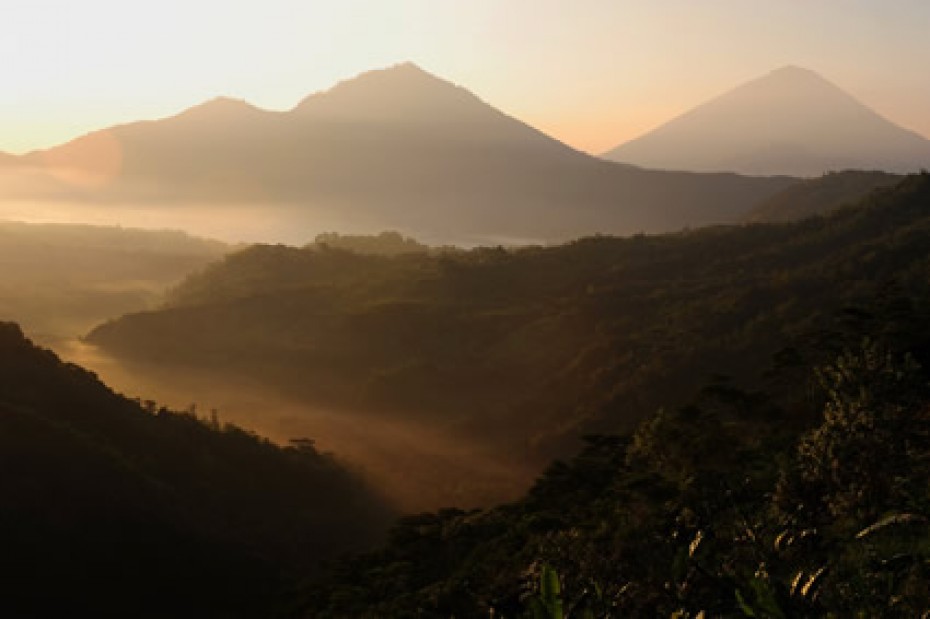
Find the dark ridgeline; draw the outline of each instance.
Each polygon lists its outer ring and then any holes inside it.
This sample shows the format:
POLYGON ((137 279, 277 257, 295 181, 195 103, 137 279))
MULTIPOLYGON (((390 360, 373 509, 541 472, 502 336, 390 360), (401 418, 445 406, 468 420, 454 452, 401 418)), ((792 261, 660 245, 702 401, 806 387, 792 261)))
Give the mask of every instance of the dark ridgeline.
POLYGON ((395 256, 408 254, 425 253, 432 251, 430 247, 395 231, 384 231, 377 235, 349 235, 332 232, 318 234, 314 241, 317 246, 335 249, 342 249, 361 254, 367 254, 389 256, 395 256))
POLYGON ((285 593, 297 581, 342 552, 367 548, 378 540, 390 517, 387 509, 356 477, 306 443, 283 449, 235 427, 130 401, 110 391, 89 373, 30 343, 15 324, 1 323, 0 330, 0 537, 5 575, 0 581, 0 614, 7 617, 88 616, 165 617, 240 617, 275 616, 285 593))
POLYGON ((744 84, 689 111, 642 136, 620 145, 604 154, 606 159, 657 169, 709 172, 725 171, 762 175, 818 176, 826 172, 853 169, 911 173, 930 167, 930 141, 915 133, 895 125, 813 71, 788 65, 744 84))
POLYGON ((772 355, 791 338, 844 307, 871 295, 880 283, 896 279, 902 286, 923 285, 930 246, 930 182, 925 174, 906 178, 897 188, 874 194, 857 208, 792 224, 719 227, 657 237, 587 238, 563 246, 514 249, 493 248, 385 257, 323 247, 255 246, 234 254, 175 288, 165 309, 129 315, 99 326, 87 338, 122 359, 148 362, 157 367, 205 368, 255 380, 308 404, 387 419, 412 419, 495 447, 499 451, 541 465, 553 456, 573 453, 581 434, 629 430, 659 407, 683 404, 713 374, 725 374, 757 387, 772 355))
POLYGON ((1 198, 110 203, 113 209, 133 213, 128 204, 146 203, 166 211, 211 205, 260 204, 263 215, 299 228, 337 227, 373 230, 402 229, 441 239, 504 237, 524 239, 567 240, 584 234, 656 232, 734 220, 759 201, 795 182, 791 179, 656 172, 606 162, 577 151, 500 112, 466 91, 408 63, 367 73, 310 96, 289 112, 266 112, 239 100, 215 99, 167 119, 121 125, 87 135, 55 148, 27 154, 16 167, 2 166, 11 179, 0 193, 1 198))

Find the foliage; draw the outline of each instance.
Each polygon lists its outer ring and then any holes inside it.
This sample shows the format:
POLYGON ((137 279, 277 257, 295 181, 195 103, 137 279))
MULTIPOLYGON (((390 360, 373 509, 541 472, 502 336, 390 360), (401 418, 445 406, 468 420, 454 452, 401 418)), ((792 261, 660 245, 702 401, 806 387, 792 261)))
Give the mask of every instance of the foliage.
POLYGON ((929 362, 930 175, 913 176, 855 209, 790 225, 701 230, 663 237, 591 238, 561 247, 382 257, 331 249, 251 248, 185 282, 164 311, 127 317, 97 330, 93 338, 122 354, 206 364, 228 359, 228 370, 255 372, 269 382, 321 400, 356 406, 376 405, 387 414, 444 415, 500 446, 534 444, 543 454, 557 453, 581 432, 589 432, 579 454, 552 463, 522 499, 484 511, 451 509, 402 517, 381 548, 337 562, 331 571, 301 583, 295 614, 310 617, 551 617, 915 617, 930 612, 929 362))
POLYGON ((0 584, 0 614, 17 617, 66 615, 158 617, 171 616, 269 616, 281 611, 282 595, 299 575, 314 574, 324 561, 346 551, 363 549, 376 542, 391 513, 350 471, 308 445, 284 449, 234 426, 160 408, 154 402, 135 403, 113 393, 83 369, 59 361, 51 352, 34 347, 14 324, 0 323, 0 482, 4 503, 0 515, 0 539, 9 573, 0 584))
POLYGON ((878 171, 847 170, 840 172, 830 172, 818 178, 808 179, 792 185, 764 200, 743 217, 744 221, 756 223, 796 221, 807 217, 828 215, 843 207, 856 204, 871 192, 892 187, 901 181, 901 176, 878 171))
MULTIPOLYGON (((875 335, 896 330, 880 321, 867 321, 871 328, 857 332, 859 344, 841 351, 832 362, 806 369, 817 380, 822 420, 809 430, 785 435, 780 420, 765 411, 772 401, 796 402, 784 392, 765 399, 726 385, 728 407, 705 396, 672 413, 662 409, 628 437, 589 436, 584 451, 569 462, 553 464, 523 500, 487 511, 451 515, 442 538, 426 548, 420 534, 393 536, 390 545, 373 554, 362 556, 308 590, 308 616, 366 616, 361 608, 386 616, 463 617, 501 616, 632 617, 791 617, 920 616, 930 610, 930 487, 928 483, 930 400, 927 372, 913 357, 930 339, 916 330, 908 343, 875 335), (363 605, 352 611, 339 593, 350 581, 363 605), (409 570, 427 556, 445 558, 413 579, 409 570)), ((844 331, 844 312, 836 314, 833 347, 847 344, 852 336, 844 331)), ((707 392, 720 395, 721 385, 711 384, 707 392)))
POLYGON ((357 253, 389 256, 413 253, 424 253, 429 251, 429 247, 412 238, 406 237, 395 231, 384 231, 377 235, 347 235, 334 232, 322 233, 315 238, 314 243, 317 247, 322 247, 349 250, 357 253))
MULTIPOLYGON (((793 224, 711 228, 653 237, 594 237, 559 246, 377 256, 324 247, 255 246, 237 253, 178 286, 166 309, 127 316, 97 328, 88 339, 124 358, 208 368, 235 376, 243 374, 310 404, 396 416, 459 430, 503 450, 523 449, 538 465, 574 452, 581 434, 627 432, 661 406, 672 412, 689 402, 716 376, 728 376, 749 395, 772 389, 769 380, 811 381, 809 392, 785 391, 798 405, 785 408, 784 423, 796 429, 812 424, 822 404, 809 398, 815 386, 802 368, 827 362, 849 343, 826 329, 855 333, 858 322, 877 322, 906 335, 911 328, 926 329, 928 323, 899 324, 889 314, 926 315, 926 297, 908 292, 924 285, 930 257, 930 175, 916 175, 870 198, 858 208, 793 224), (848 324, 830 323, 830 317, 849 307, 861 308, 887 288, 890 306, 869 305, 870 315, 848 315, 848 324), (766 378, 770 358, 781 350, 782 366, 766 378), (915 308, 894 308, 895 299, 907 299, 915 308)), ((914 351, 918 361, 924 361, 928 351, 914 351)), ((718 406, 743 406, 719 400, 718 406)))

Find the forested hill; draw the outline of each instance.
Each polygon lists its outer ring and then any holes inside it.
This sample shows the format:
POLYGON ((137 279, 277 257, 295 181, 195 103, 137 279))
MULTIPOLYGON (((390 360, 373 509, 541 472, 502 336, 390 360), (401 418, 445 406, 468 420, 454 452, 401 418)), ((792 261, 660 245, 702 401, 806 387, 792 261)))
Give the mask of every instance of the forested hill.
POLYGON ((553 462, 522 499, 485 511, 448 509, 401 518, 383 549, 345 561, 304 592, 303 616, 319 619, 383 616, 541 618, 671 617, 678 619, 713 617, 922 617, 930 610, 930 386, 930 299, 927 215, 930 210, 930 176, 915 177, 857 210, 796 225, 705 233, 721 252, 735 249, 735 237, 759 249, 729 254, 736 284, 747 276, 740 270, 769 264, 781 295, 766 295, 770 310, 754 312, 765 327, 784 329, 774 337, 747 322, 725 336, 746 343, 746 348, 720 346, 713 356, 707 343, 695 361, 710 371, 741 361, 756 366, 750 347, 768 349, 777 338, 792 342, 761 366, 768 378, 762 391, 753 381, 712 379, 681 406, 676 393, 657 380, 647 386, 663 404, 625 435, 591 435, 575 458, 553 462), (785 244, 785 254, 775 253, 775 241, 785 244))
POLYGON ((930 253, 930 175, 908 176, 897 188, 872 197, 856 209, 792 224, 711 228, 671 235, 624 238, 594 237, 559 246, 512 250, 486 248, 437 255, 413 254, 390 258, 315 247, 256 246, 231 256, 176 288, 165 310, 129 315, 94 329, 88 339, 123 357, 245 373, 306 401, 387 415, 411 416, 471 432, 484 440, 508 446, 529 445, 545 457, 574 447, 573 439, 584 433, 627 429, 660 406, 685 402, 711 375, 725 375, 757 385, 772 355, 829 315, 893 281, 904 287, 925 285, 930 253))
POLYGON ((33 346, 13 323, 0 323, 0 489, 4 502, 0 514, 0 544, 7 573, 0 582, 0 615, 11 617, 53 616, 212 617, 275 616, 282 595, 298 576, 314 572, 323 561, 345 551, 364 549, 379 539, 390 516, 379 500, 351 473, 307 443, 282 449, 245 431, 196 414, 167 411, 150 402, 141 404, 119 397, 82 368, 60 362, 53 353, 33 346))
POLYGON ((901 176, 878 171, 871 172, 849 170, 840 172, 832 172, 817 178, 805 180, 783 190, 763 201, 745 215, 743 221, 752 223, 783 222, 795 221, 818 215, 828 215, 842 207, 853 205, 859 202, 873 191, 894 186, 902 180, 901 176))
POLYGON ((829 360, 810 364, 767 394, 746 392, 735 385, 711 385, 689 406, 660 411, 642 422, 631 436, 591 436, 581 453, 567 462, 555 461, 522 500, 483 512, 448 509, 399 520, 384 549, 345 561, 302 594, 304 616, 318 619, 368 617, 557 618, 670 617, 680 619, 712 617, 923 617, 930 611, 930 508, 930 392, 926 362, 930 343, 926 286, 921 300, 885 293, 859 309, 871 319, 854 325, 839 314, 830 323, 835 333, 821 341, 842 351, 829 360), (788 428, 780 419, 805 402, 819 411, 805 430, 788 428))

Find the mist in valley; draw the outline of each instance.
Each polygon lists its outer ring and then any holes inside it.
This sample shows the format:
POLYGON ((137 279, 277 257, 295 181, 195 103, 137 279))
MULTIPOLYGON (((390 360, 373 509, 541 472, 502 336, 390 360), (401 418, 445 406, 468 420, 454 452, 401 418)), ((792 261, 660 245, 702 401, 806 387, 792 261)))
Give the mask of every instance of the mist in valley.
MULTIPOLYGON (((5 319, 18 321, 36 341, 46 344, 77 337, 103 321, 130 312, 156 308, 161 304, 165 290, 235 248, 219 241, 197 237, 174 228, 148 230, 76 223, 30 223, 0 219, 0 313, 5 319)), ((0 217, 16 213, 0 212, 0 217)))
POLYGON ((84 3, 13 3, 0 22, 0 49, 5 49, 0 112, 9 125, 0 156, 0 542, 10 575, 0 579, 0 617, 90 616, 339 619, 382 617, 930 617, 930 148, 926 75, 930 9, 913 0, 889 8, 816 3, 794 12, 777 3, 593 2, 578 12, 562 2, 434 3, 239 2, 221 6, 166 0, 147 11, 107 0, 84 3))
MULTIPOLYGON (((81 339, 93 328, 121 315, 162 308, 168 290, 243 245, 213 240, 287 236, 274 228, 274 217, 262 217, 258 209, 211 207, 185 209, 185 218, 135 207, 119 210, 125 227, 112 225, 113 210, 63 204, 41 205, 48 209, 31 208, 32 222, 0 221, 0 316, 20 323, 32 340, 57 352, 63 359, 95 372, 107 385, 129 397, 155 401, 174 410, 188 410, 193 403, 202 417, 217 409, 220 419, 288 446, 290 439, 311 438, 322 451, 330 452, 361 473, 401 511, 419 511, 451 505, 462 507, 488 506, 518 496, 539 472, 518 458, 490 448, 481 440, 395 415, 388 418, 373 410, 363 413, 309 405, 259 382, 216 370, 179 365, 134 363, 116 359, 81 339), (187 233, 161 227, 186 223, 187 233), (82 223, 61 223, 65 215, 82 223)), ((329 234, 319 237, 335 248, 342 243, 369 243, 382 252, 385 239, 422 252, 429 248, 395 233, 382 237, 329 234)), ((313 240, 315 231, 292 228, 288 232, 303 244, 313 240)), ((3 213, 12 217, 25 214, 14 209, 3 213)))
POLYGON ((181 411, 194 410, 198 416, 209 420, 215 411, 220 423, 231 423, 285 445, 296 439, 310 438, 321 451, 333 453, 337 458, 359 472, 399 511, 413 513, 453 506, 461 508, 487 507, 513 499, 525 490, 540 471, 513 454, 490 448, 486 442, 464 434, 453 434, 420 422, 380 416, 376 409, 364 414, 354 411, 325 409, 287 398, 256 381, 251 382, 239 375, 234 378, 197 368, 123 362, 92 345, 73 339, 55 344, 54 349, 63 359, 93 371, 110 387, 128 397, 155 401, 158 405, 181 411))

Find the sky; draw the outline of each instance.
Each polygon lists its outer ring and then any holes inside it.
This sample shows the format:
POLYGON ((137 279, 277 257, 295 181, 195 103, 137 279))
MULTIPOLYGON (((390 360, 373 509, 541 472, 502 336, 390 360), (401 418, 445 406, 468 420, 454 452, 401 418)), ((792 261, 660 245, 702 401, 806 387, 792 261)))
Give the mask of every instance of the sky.
POLYGON ((410 61, 443 78, 466 87, 488 103, 581 150, 599 154, 739 84, 790 63, 815 70, 896 123, 930 138, 930 2, 919 0, 367 0, 1 0, 0 11, 0 152, 19 153, 58 144, 95 129, 133 120, 163 118, 218 95, 240 98, 267 109, 286 110, 306 96, 364 71, 410 61))

